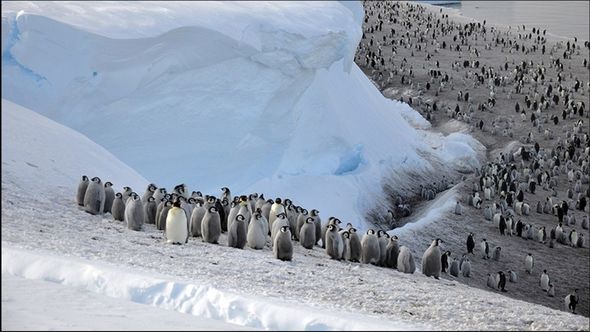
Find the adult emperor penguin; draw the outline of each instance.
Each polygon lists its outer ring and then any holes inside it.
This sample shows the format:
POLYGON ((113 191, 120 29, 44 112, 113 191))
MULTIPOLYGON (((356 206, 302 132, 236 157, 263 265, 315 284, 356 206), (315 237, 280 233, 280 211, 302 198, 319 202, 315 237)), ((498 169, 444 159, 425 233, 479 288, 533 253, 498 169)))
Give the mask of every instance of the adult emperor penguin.
POLYGON ((129 229, 137 231, 141 230, 145 218, 144 215, 143 205, 140 198, 134 191, 131 195, 129 200, 125 207, 125 220, 129 229))
POLYGON ((549 287, 549 277, 547 273, 547 270, 543 270, 543 272, 540 277, 540 281, 539 282, 542 290, 544 291, 548 291, 549 287))
POLYGON ((439 279, 441 271, 441 252, 439 247, 439 243, 443 241, 437 238, 433 241, 428 249, 424 253, 422 259, 422 272, 426 277, 434 276, 435 279, 439 279))
POLYGON ((570 311, 575 314, 576 307, 579 301, 579 299, 577 293, 578 289, 575 289, 572 293, 568 294, 564 299, 565 309, 566 310, 570 311))
POLYGON ((505 292, 506 292, 505 288, 506 282, 506 277, 503 271, 499 271, 497 275, 497 287, 500 291, 505 292))
POLYGON ((482 239, 480 246, 482 251, 482 255, 483 259, 488 259, 490 258, 489 253, 489 244, 488 244, 486 239, 482 239))
POLYGON ((261 218, 263 218, 260 212, 256 211, 252 216, 248 226, 247 239, 247 243, 250 248, 255 249, 263 249, 266 243, 266 238, 267 234, 265 226, 264 227, 263 222, 267 222, 261 218))
POLYGON ((527 273, 531 274, 534 266, 534 259, 531 253, 528 253, 525 259, 525 269, 527 273))
POLYGON ((202 236, 201 229, 202 221, 206 212, 206 210, 203 205, 202 202, 197 201, 196 206, 193 210, 191 214, 190 221, 190 232, 191 236, 195 237, 199 237, 202 236))
POLYGON ((211 206, 206 212, 203 218, 201 226, 201 232, 203 237, 203 241, 209 243, 218 244, 218 241, 221 234, 221 225, 220 216, 215 206, 211 206))
POLYGON ((388 244, 386 248, 386 255, 385 266, 391 268, 397 269, 397 261, 399 253, 399 250, 398 237, 394 235, 390 237, 388 244))
POLYGON ((380 253, 379 266, 385 266, 386 252, 386 248, 389 241, 390 236, 385 231, 381 230, 379 230, 377 234, 380 248, 380 253))
POLYGON ((102 214, 104 210, 105 198, 105 192, 103 184, 101 182, 100 178, 94 177, 88 185, 84 197, 84 203, 85 211, 93 215, 102 214))
POLYGON ((474 254, 473 250, 475 246, 475 242, 474 240, 473 233, 469 233, 466 243, 467 247, 467 252, 473 254, 474 254))
POLYGON ((143 205, 144 211, 144 219, 145 217, 144 223, 149 224, 155 224, 157 205, 153 196, 148 198, 146 203, 143 205))
POLYGON ((122 194, 120 193, 116 193, 115 198, 113 202, 111 212, 114 218, 114 220, 120 221, 124 221, 125 203, 122 198, 122 194))
POLYGON ((380 248, 378 238, 376 235, 375 230, 369 229, 362 238, 361 243, 362 250, 361 255, 361 262, 364 264, 372 264, 377 265, 380 259, 380 248))
POLYGON ((173 204, 172 208, 168 212, 166 220, 166 228, 165 233, 168 243, 179 245, 187 243, 188 239, 188 235, 187 226, 188 222, 186 212, 182 209, 181 204, 181 200, 177 199, 173 204))
POLYGON ((115 193, 112 187, 112 183, 110 181, 106 181, 104 185, 105 195, 105 202, 103 212, 106 213, 108 212, 112 214, 112 205, 115 197, 115 193))
POLYGON ((315 230, 315 225, 314 218, 308 217, 303 225, 300 230, 299 239, 301 246, 307 249, 313 249, 315 242, 316 237, 315 230))
POLYGON ((360 262, 362 251, 362 245, 356 229, 356 228, 352 227, 352 226, 348 228, 348 229, 350 241, 350 245, 351 255, 350 261, 355 262, 360 262))
POLYGON ((84 206, 84 198, 89 182, 89 178, 85 175, 83 175, 80 182, 79 183, 76 196, 77 204, 80 206, 84 206))
POLYGON ((413 256, 410 250, 405 246, 401 246, 399 252, 397 266, 398 271, 405 273, 410 273, 410 274, 414 273, 416 268, 413 256))
POLYGON ((343 252, 344 247, 343 245, 342 238, 339 233, 337 226, 331 223, 328 227, 326 234, 326 252, 331 259, 341 260, 343 252))
POLYGON ((493 254, 493 260, 498 261, 499 261, 501 252, 501 247, 499 246, 497 246, 494 251, 493 254))
POLYGON ((148 202, 149 197, 153 197, 153 196, 157 189, 156 185, 152 183, 150 183, 147 187, 145 192, 141 199, 142 203, 145 204, 148 202))
POLYGON ((461 272, 464 278, 465 277, 470 277, 471 269, 471 264, 469 259, 467 257, 461 266, 461 272))
POLYGON ((164 205, 159 215, 156 220, 156 228, 159 230, 164 230, 165 232, 166 228, 167 216, 169 211, 172 207, 172 201, 165 201, 164 205))
POLYGON ((291 237, 290 230, 288 225, 281 227, 278 234, 274 239, 273 246, 273 251, 275 258, 286 261, 291 261, 293 256, 293 245, 291 241, 291 237))
POLYGON ((516 272, 511 270, 508 271, 509 275, 509 281, 515 283, 518 281, 518 276, 516 272))
POLYGON ((280 213, 286 213, 285 208, 282 202, 281 198, 276 198, 274 202, 271 207, 268 219, 271 230, 272 230, 274 221, 280 213))
POLYGON ((233 222, 232 221, 231 227, 228 231, 228 246, 236 248, 243 249, 247 241, 247 229, 245 217, 241 214, 238 214, 233 222))

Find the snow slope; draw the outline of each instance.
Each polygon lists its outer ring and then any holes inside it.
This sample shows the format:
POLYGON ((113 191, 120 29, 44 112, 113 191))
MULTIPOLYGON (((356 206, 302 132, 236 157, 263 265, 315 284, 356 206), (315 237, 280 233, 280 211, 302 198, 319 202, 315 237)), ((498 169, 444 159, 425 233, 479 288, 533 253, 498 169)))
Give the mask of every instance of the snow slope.
POLYGON ((222 186, 228 186, 236 193, 263 192, 269 197, 290 197, 297 205, 319 209, 323 216, 337 215, 343 220, 361 221, 369 208, 377 206, 386 211, 380 180, 394 171, 402 175, 406 169, 433 171, 429 158, 442 158, 450 165, 477 165, 472 138, 458 141, 431 134, 413 127, 427 128, 427 122, 407 105, 384 98, 352 61, 362 33, 363 8, 359 2, 319 2, 84 2, 4 2, 2 16, 2 96, 85 134, 157 185, 168 187, 184 182, 193 190, 216 194, 222 186))
MULTIPOLYGON (((58 291, 65 297, 55 304, 66 307, 87 298, 98 303, 73 309, 92 323, 83 324, 75 317, 65 320, 69 326, 89 329, 94 326, 117 329, 128 327, 128 318, 110 315, 116 307, 134 317, 143 313, 136 305, 146 305, 144 315, 151 313, 165 320, 182 327, 188 321, 214 328, 234 328, 231 324, 259 329, 312 330, 505 329, 540 329, 577 330, 588 329, 587 318, 508 298, 502 295, 468 287, 455 281, 435 280, 416 273, 411 275, 369 265, 331 260, 319 246, 309 251, 295 243, 293 262, 275 260, 269 247, 259 250, 228 248, 225 234, 220 239, 221 245, 212 245, 193 238, 184 246, 166 245, 162 233, 149 224, 141 232, 131 231, 110 216, 92 216, 80 210, 74 202, 75 185, 60 185, 63 176, 59 167, 52 167, 52 153, 40 154, 34 161, 45 177, 34 189, 36 194, 31 196, 29 171, 24 165, 32 157, 24 150, 58 152, 54 145, 67 146, 79 157, 81 165, 97 163, 91 171, 102 174, 107 171, 118 177, 133 176, 119 163, 120 170, 107 169, 118 161, 105 165, 98 162, 113 156, 96 145, 79 149, 83 136, 12 104, 3 103, 3 144, 17 141, 23 149, 11 151, 9 158, 2 158, 22 167, 2 167, 2 288, 14 285, 16 277, 25 284, 3 296, 3 312, 12 313, 23 319, 32 314, 40 318, 37 325, 15 321, 7 315, 2 316, 2 325, 14 328, 57 327, 65 323, 51 320, 59 313, 57 308, 47 308, 56 289, 45 284, 25 281, 53 282, 66 288, 58 291), (22 308, 23 304, 33 301, 27 293, 32 289, 38 289, 37 304, 22 308), (186 313, 199 318, 179 316, 174 313, 186 313), (46 139, 38 139, 34 133, 44 133, 46 139), (21 130, 8 130, 11 126, 21 130)), ((400 234, 400 243, 412 247, 416 245, 409 235, 400 234)), ((64 157, 58 160, 66 168, 72 167, 64 157)), ((132 328, 145 328, 144 322, 137 322, 132 328)), ((148 327, 161 326, 161 322, 148 327)))

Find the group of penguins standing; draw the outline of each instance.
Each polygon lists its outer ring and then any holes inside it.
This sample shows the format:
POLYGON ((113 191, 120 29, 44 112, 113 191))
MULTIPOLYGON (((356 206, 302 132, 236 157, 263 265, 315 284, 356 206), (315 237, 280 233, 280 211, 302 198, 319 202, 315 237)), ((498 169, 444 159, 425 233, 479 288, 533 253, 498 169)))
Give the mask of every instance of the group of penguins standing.
POLYGON ((343 222, 335 217, 330 217, 323 225, 317 209, 310 210, 294 205, 290 199, 265 199, 263 194, 240 195, 232 197, 230 189, 223 187, 221 197, 210 195, 203 196, 201 192, 195 190, 188 197, 186 185, 182 184, 175 186, 171 194, 153 184, 149 184, 142 198, 129 187, 124 187, 122 192, 115 193, 111 182, 102 183, 98 176, 90 179, 84 174, 77 188, 77 203, 87 212, 96 216, 109 212, 115 220, 124 221, 129 229, 137 231, 141 230, 143 224, 154 224, 158 230, 163 230, 168 243, 179 245, 187 243, 189 237, 200 237, 204 242, 219 244, 220 234, 227 232, 227 246, 242 249, 247 246, 253 249, 261 249, 270 244, 276 259, 290 261, 293 257, 293 241, 298 241, 305 249, 313 249, 315 245, 323 247, 331 259, 355 262, 393 268, 406 273, 413 273, 416 268, 413 256, 409 248, 399 245, 397 236, 390 236, 385 231, 370 229, 360 238, 356 228, 349 222, 344 229, 340 226, 343 222))

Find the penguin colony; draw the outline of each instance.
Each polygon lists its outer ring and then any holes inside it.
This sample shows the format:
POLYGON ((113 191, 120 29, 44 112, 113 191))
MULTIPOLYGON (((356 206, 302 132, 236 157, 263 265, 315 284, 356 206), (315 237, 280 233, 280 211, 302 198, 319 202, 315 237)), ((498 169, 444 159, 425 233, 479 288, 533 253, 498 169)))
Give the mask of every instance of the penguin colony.
MULTIPOLYGON (((224 187, 220 196, 210 195, 203 196, 200 191, 193 191, 189 197, 186 185, 182 184, 175 186, 170 194, 166 188, 159 188, 154 184, 149 184, 141 197, 129 187, 123 187, 123 192, 111 193, 114 198, 109 201, 110 206, 105 206, 106 199, 105 190, 112 190, 112 183, 108 182, 103 185, 98 176, 90 179, 83 174, 75 198, 87 213, 99 215, 110 212, 114 220, 125 222, 130 230, 141 231, 145 224, 152 224, 159 230, 164 231, 167 242, 174 245, 182 245, 188 243, 190 237, 199 238, 204 242, 218 245, 221 233, 227 233, 227 246, 244 250, 246 246, 258 250, 271 246, 274 257, 281 260, 289 261, 293 259, 293 242, 299 242, 305 249, 323 248, 331 259, 369 264, 397 269, 402 272, 413 273, 416 268, 413 255, 407 247, 399 245, 397 236, 390 237, 385 231, 370 229, 361 236, 350 222, 344 227, 341 227, 342 222, 334 216, 322 223, 318 210, 313 209, 309 212, 305 208, 296 205, 289 199, 265 199, 263 194, 238 195, 232 196, 229 188, 224 187)), ((440 256, 436 260, 440 266, 440 256)))
MULTIPOLYGON (((562 41, 551 43, 546 38, 546 31, 524 26, 511 27, 508 31, 486 26, 486 22, 461 24, 452 21, 448 15, 431 12, 416 4, 396 2, 365 2, 364 32, 354 60, 385 94, 408 103, 435 126, 447 116, 449 120, 462 122, 475 137, 495 137, 499 141, 517 143, 508 145, 491 161, 477 169, 470 185, 471 191, 464 201, 457 202, 452 212, 461 220, 467 214, 482 213, 481 221, 512 243, 534 242, 534 246, 582 248, 587 251, 588 244, 582 231, 587 235, 590 192, 590 151, 588 99, 590 95, 588 41, 562 41), (555 216, 555 223, 551 226, 538 224, 536 218, 540 215, 555 216), (503 58, 501 65, 488 63, 488 58, 496 55, 498 51, 503 58)), ((539 279, 542 271, 534 263, 534 250, 530 259, 527 251, 523 251, 521 266, 512 266, 506 271, 489 271, 489 278, 481 282, 497 290, 510 291, 505 282, 523 282, 516 273, 527 273, 529 263, 532 275, 539 279)), ((484 240, 487 234, 467 234, 466 252, 470 258, 502 262, 505 253, 499 245, 484 240)), ((459 258, 441 250, 441 272, 456 277, 463 275, 459 258)), ((552 298, 557 293, 567 294, 567 289, 559 288, 559 282, 551 279, 551 266, 545 266, 549 280, 540 290, 552 298)), ((432 193, 425 195, 425 188, 420 186, 421 198, 432 199, 432 193)), ((580 297, 574 294, 573 299, 574 307, 580 297)))

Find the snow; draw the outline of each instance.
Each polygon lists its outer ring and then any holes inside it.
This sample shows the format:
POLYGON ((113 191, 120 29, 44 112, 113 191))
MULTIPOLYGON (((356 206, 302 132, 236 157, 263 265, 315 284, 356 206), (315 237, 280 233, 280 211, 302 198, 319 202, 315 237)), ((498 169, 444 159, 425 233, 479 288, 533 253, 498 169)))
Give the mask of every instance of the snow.
MULTIPOLYGON (((154 2, 3 2, 2 23, 2 97, 85 134, 156 185, 168 188, 185 182, 189 189, 215 194, 225 185, 235 193, 264 192, 267 197, 289 197, 298 205, 356 223, 363 231, 366 211, 377 206, 385 212, 388 207, 382 191, 382 181, 396 172, 402 180, 408 168, 434 172, 431 160, 444 159, 445 164, 467 171, 476 164, 474 141, 431 134, 426 121, 406 104, 386 99, 353 62, 355 50, 362 35, 363 8, 359 2, 154 2)), ((129 183, 137 191, 144 190, 129 183)))
MULTIPOLYGON (((77 182, 62 175, 62 169, 74 168, 67 156, 56 159, 63 167, 52 167, 52 153, 37 153, 34 160, 44 178, 33 189, 28 167, 2 166, 2 266, 3 302, 2 328, 91 328, 120 329, 129 327, 129 318, 151 315, 162 319, 157 323, 133 321, 133 329, 150 329, 169 323, 180 328, 193 321, 196 328, 233 329, 235 325, 248 328, 280 330, 330 330, 535 329, 587 330, 587 318, 508 298, 502 295, 465 286, 455 281, 435 280, 416 273, 411 275, 369 265, 331 260, 322 248, 305 249, 295 243, 293 262, 275 260, 269 247, 259 250, 229 248, 224 233, 217 246, 192 238, 183 246, 166 245, 162 232, 147 224, 141 232, 130 231, 122 222, 114 221, 110 215, 94 216, 79 209, 74 200, 77 182), (62 319, 59 307, 75 315, 62 319), (40 317, 38 321, 19 321, 31 316, 40 317), (126 317, 108 315, 126 312, 126 317), (56 292, 63 295, 55 302, 56 292)), ((3 102, 3 138, 3 161, 23 166, 32 157, 24 150, 57 152, 57 142, 71 150, 82 167, 93 164, 92 172, 120 177, 134 175, 107 151, 88 141, 80 134, 13 104, 3 102), (23 149, 8 150, 9 142, 18 142, 23 149), (47 135, 41 139, 31 133, 47 135), (117 164, 118 170, 109 169, 117 164)), ((401 234, 400 244, 415 247, 411 236, 401 234)))

